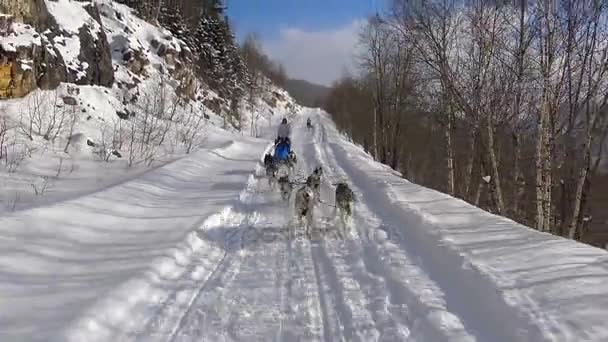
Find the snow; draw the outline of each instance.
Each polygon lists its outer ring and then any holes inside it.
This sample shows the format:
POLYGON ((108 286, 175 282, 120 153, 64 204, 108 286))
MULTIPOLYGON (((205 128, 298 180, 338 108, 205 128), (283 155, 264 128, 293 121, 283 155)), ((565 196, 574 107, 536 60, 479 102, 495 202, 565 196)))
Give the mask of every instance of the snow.
POLYGON ((389 168, 373 161, 361 148, 343 139, 325 112, 311 108, 293 118, 293 140, 298 159, 295 178, 299 181, 320 164, 325 171, 312 236, 292 238, 289 205, 268 187, 261 161, 276 130, 276 122, 259 132, 265 139, 248 138, 213 128, 205 146, 193 154, 131 177, 101 190, 74 198, 1 216, 0 222, 0 339, 26 341, 66 340, 71 341, 214 341, 233 340, 464 341, 605 341, 608 335, 604 320, 608 311, 608 257, 606 251, 536 231, 481 210, 455 198, 408 182, 389 168), (333 184, 345 180, 354 190, 357 200, 350 230, 342 234, 333 218, 333 184), (314 131, 305 129, 306 117, 313 118, 314 131))
MULTIPOLYGON (((80 43, 80 39, 78 35, 74 35, 72 36, 58 36, 54 38, 55 46, 59 51, 64 59, 64 61, 69 69, 76 71, 80 71, 83 70, 83 64, 78 58, 81 48, 80 43)), ((80 79, 84 74, 79 74, 80 79)))
POLYGON ((39 36, 34 28, 28 25, 21 23, 16 22, 12 23, 11 30, 12 32, 7 36, 5 36, 0 39, 0 43, 3 50, 7 51, 16 52, 18 47, 28 47, 32 45, 40 46, 41 44, 40 36, 39 36))
MULTIPOLYGON (((250 340, 443 341, 606 341, 608 334, 604 319, 608 313, 608 257, 606 251, 532 230, 441 193, 413 184, 391 169, 376 162, 336 130, 328 115, 320 110, 298 108, 285 91, 272 85, 264 97, 240 109, 242 132, 221 129, 225 120, 198 101, 189 101, 179 111, 189 110, 195 116, 207 115, 201 138, 190 155, 170 144, 159 146, 158 156, 149 168, 139 165, 128 167, 124 158, 101 162, 87 141, 102 142, 117 123, 117 110, 141 108, 141 100, 158 90, 161 71, 171 68, 150 46, 153 40, 179 51, 181 43, 166 32, 134 16, 128 7, 106 0, 98 0, 103 26, 111 46, 116 80, 137 88, 62 85, 54 92, 36 90, 23 99, 0 102, 0 118, 16 126, 36 103, 47 113, 68 106, 56 101, 69 94, 77 101, 78 120, 71 138, 63 132, 54 144, 34 135, 33 140, 9 135, 9 157, 3 160, 0 178, 0 272, 0 341, 201 341, 250 340), (294 149, 298 156, 295 178, 300 183, 319 164, 325 171, 311 237, 294 237, 291 207, 269 188, 260 162, 276 133, 276 123, 285 116, 292 122, 294 149), (339 181, 347 182, 358 197, 349 231, 343 233, 333 215, 334 185, 339 181), (128 70, 121 56, 128 49, 141 51, 150 62, 145 75, 136 76, 128 70), (125 105, 124 98, 139 92, 140 102, 125 105), (314 131, 306 130, 306 118, 313 119, 314 131), (68 153, 62 151, 69 137, 71 144, 68 153)), ((68 66, 79 68, 79 28, 86 24, 93 31, 100 29, 78 1, 46 1, 64 33, 54 40, 68 66)), ((31 44, 34 33, 23 26, 13 44, 31 44)), ((197 94, 211 100, 219 96, 206 88, 197 94)), ((182 126, 174 126, 168 140, 177 140, 182 126)), ((167 78, 167 87, 174 87, 176 80, 167 78)))
MULTIPOLYGON (((119 286, 134 276, 143 275, 152 263, 168 272, 177 272, 179 265, 170 265, 171 258, 196 246, 192 229, 204 223, 205 219, 235 198, 247 176, 245 172, 254 166, 256 160, 243 151, 262 150, 265 144, 241 138, 238 142, 227 138, 225 132, 211 137, 208 147, 197 152, 190 157, 178 160, 140 176, 87 195, 48 206, 22 211, 0 218, 0 295, 3 299, 0 304, 0 340, 46 340, 74 319, 82 316, 84 310, 110 290, 119 286)), ((137 294, 129 290, 129 295, 137 294)))
POLYGON ((94 28, 93 32, 97 32, 100 28, 98 23, 94 20, 84 8, 86 6, 90 4, 90 2, 83 2, 68 0, 45 0, 46 5, 50 13, 55 18, 61 29, 70 34, 78 34, 80 28, 85 25, 94 28))
POLYGON ((83 8, 92 2, 82 2, 67 0, 59 0, 53 1, 45 0, 46 5, 50 13, 56 20, 63 35, 54 37, 55 46, 59 51, 68 69, 76 72, 77 80, 87 75, 84 71, 87 65, 78 58, 81 48, 79 30, 83 27, 88 29, 95 37, 101 30, 101 25, 83 8))

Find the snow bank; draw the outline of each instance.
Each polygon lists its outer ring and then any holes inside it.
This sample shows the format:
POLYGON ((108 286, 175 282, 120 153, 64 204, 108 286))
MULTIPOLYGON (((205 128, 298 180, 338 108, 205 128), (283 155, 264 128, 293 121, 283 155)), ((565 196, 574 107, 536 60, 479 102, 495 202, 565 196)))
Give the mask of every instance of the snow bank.
POLYGON ((340 165, 361 191, 363 200, 392 225, 391 229, 397 232, 393 237, 402 237, 399 242, 409 251, 417 255, 433 280, 441 285, 448 299, 448 307, 465 321, 465 325, 484 340, 498 341, 495 336, 501 336, 500 341, 604 341, 608 339, 608 329, 604 319, 608 314, 608 254, 604 250, 533 230, 505 218, 490 214, 463 201, 409 182, 388 167, 374 161, 358 147, 340 138, 334 125, 325 113, 320 114, 325 127, 325 138, 340 165))
MULTIPOLYGON (((237 141, 219 129, 208 141, 209 149, 202 149, 189 156, 153 170, 141 176, 95 193, 49 206, 17 212, 0 218, 0 341, 48 341, 73 323, 82 330, 77 323, 97 321, 113 322, 129 319, 125 315, 129 305, 148 295, 147 299, 160 298, 159 279, 179 276, 185 261, 193 257, 192 251, 203 248, 196 237, 196 231, 207 223, 206 218, 221 212, 233 201, 237 200, 267 142, 239 137, 237 141), (123 305, 106 305, 117 300, 123 305)), ((90 331, 101 333, 106 330, 90 325, 90 331)), ((135 325, 139 317, 132 317, 135 325)))

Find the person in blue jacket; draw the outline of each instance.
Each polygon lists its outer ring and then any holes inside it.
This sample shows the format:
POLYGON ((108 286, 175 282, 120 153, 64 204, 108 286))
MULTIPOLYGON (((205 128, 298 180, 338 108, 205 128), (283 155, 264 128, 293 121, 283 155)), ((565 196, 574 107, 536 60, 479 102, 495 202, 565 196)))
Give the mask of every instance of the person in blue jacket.
POLYGON ((280 161, 286 161, 289 155, 291 142, 289 137, 291 132, 291 126, 287 123, 287 119, 284 117, 281 123, 278 128, 277 140, 275 140, 275 152, 274 157, 280 161))

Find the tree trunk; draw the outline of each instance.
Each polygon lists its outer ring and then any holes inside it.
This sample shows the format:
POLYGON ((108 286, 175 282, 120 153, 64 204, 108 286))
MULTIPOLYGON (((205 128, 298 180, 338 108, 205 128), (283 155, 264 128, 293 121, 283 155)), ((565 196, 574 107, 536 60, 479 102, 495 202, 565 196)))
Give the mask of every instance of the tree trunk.
POLYGON ((513 192, 512 209, 511 208, 512 217, 515 219, 519 218, 520 214, 519 210, 521 197, 525 190, 525 179, 520 165, 521 147, 520 141, 520 137, 514 131, 513 136, 514 163, 513 168, 513 184, 514 188, 513 192))
POLYGON ((545 153, 546 145, 545 140, 547 136, 546 132, 547 128, 546 118, 548 114, 547 93, 546 95, 547 89, 545 88, 542 100, 541 108, 537 122, 537 139, 535 156, 536 180, 536 209, 535 228, 540 231, 544 231, 545 225, 545 195, 544 160, 546 157, 546 151, 545 153))
POLYGON ((449 195, 454 196, 455 192, 455 178, 454 159, 454 155, 452 143, 453 116, 450 110, 448 114, 447 124, 444 131, 445 132, 446 154, 446 164, 448 176, 447 183, 447 191, 449 195))
POLYGON ((486 125, 487 137, 488 140, 487 145, 488 153, 488 157, 490 164, 491 177, 492 177, 490 184, 492 195, 493 193, 493 200, 498 214, 501 215, 504 213, 504 206, 503 197, 498 166, 498 162, 496 154, 494 150, 494 132, 492 116, 491 114, 488 114, 486 125))
POLYGON ((483 161, 480 161, 479 168, 480 169, 479 176, 477 179, 477 184, 473 198, 473 202, 475 206, 479 206, 480 202, 481 194, 484 182, 482 178, 482 176, 485 172, 483 165, 483 161))
POLYGON ((473 168, 476 157, 478 151, 476 147, 476 140, 477 132, 474 128, 469 136, 469 152, 470 152, 465 169, 466 171, 464 184, 464 188, 462 198, 467 199, 471 199, 470 195, 471 187, 473 184, 473 168))
POLYGON ((544 164, 543 168, 544 190, 544 227, 543 231, 548 232, 553 232, 555 225, 553 224, 554 220, 553 209, 552 191, 553 187, 553 168, 554 146, 553 136, 554 132, 554 123, 552 119, 551 111, 549 111, 546 121, 548 124, 545 128, 546 136, 544 140, 545 144, 545 157, 543 160, 544 164))
POLYGON ((581 209, 581 205, 583 197, 583 190, 591 164, 591 143, 592 139, 591 130, 595 121, 595 116, 588 125, 591 125, 587 128, 584 146, 584 154, 583 165, 580 170, 579 176, 578 176, 574 198, 573 208, 571 220, 568 231, 568 236, 570 239, 574 239, 578 226, 578 220, 581 209))

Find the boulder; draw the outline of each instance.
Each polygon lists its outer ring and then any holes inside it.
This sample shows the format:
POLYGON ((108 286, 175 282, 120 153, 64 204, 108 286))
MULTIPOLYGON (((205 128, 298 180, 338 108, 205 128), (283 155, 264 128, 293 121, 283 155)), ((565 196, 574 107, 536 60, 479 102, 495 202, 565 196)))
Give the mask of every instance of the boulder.
POLYGON ((192 52, 186 45, 182 45, 179 54, 179 58, 183 61, 187 62, 188 61, 193 61, 194 59, 193 53, 192 52))
POLYGON ((215 113, 219 115, 222 111, 222 100, 219 98, 215 98, 211 99, 207 98, 203 100, 203 105, 208 108, 215 113))
POLYGON ((158 47, 157 51, 157 55, 161 57, 164 57, 166 55, 167 51, 167 46, 164 44, 160 44, 158 47))
POLYGON ((129 50, 123 55, 123 59, 127 64, 128 69, 132 72, 137 75, 145 74, 145 67, 149 64, 149 60, 145 57, 144 53, 139 50, 129 50))
POLYGON ((65 105, 75 106, 79 104, 78 103, 77 99, 71 96, 64 96, 62 99, 65 105))
POLYGON ((176 88, 176 92, 179 96, 190 99, 195 100, 197 92, 199 88, 199 84, 196 75, 190 69, 186 68, 182 68, 175 71, 172 75, 179 83, 178 87, 176 88))

